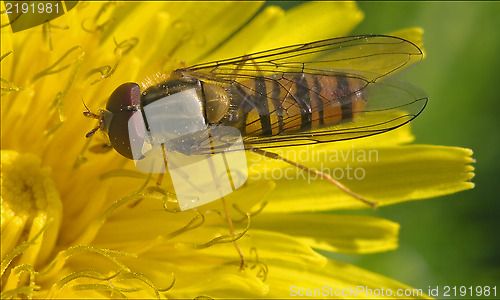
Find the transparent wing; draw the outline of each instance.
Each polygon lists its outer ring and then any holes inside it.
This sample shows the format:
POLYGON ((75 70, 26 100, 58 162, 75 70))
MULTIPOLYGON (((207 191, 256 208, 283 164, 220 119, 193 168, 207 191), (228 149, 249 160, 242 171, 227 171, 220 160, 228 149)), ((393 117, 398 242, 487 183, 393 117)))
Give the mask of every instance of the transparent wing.
MULTIPOLYGON (((323 99, 323 106, 335 101, 348 105, 352 104, 353 93, 362 92, 366 100, 366 107, 359 111, 359 117, 331 126, 307 131, 295 130, 283 131, 276 135, 268 136, 243 136, 245 148, 257 147, 262 148, 269 148, 320 143, 360 138, 389 131, 409 122, 421 113, 427 102, 427 96, 424 91, 410 84, 388 78, 393 74, 420 60, 423 55, 420 49, 412 43, 400 38, 388 36, 371 35, 339 38, 280 48, 216 62, 197 65, 181 70, 184 74, 189 74, 198 78, 227 85, 237 86, 243 93, 268 102, 278 101, 285 110, 280 112, 283 117, 283 122, 299 122, 301 115, 296 113, 287 113, 299 110, 299 101, 292 101, 283 97, 283 90, 289 89, 288 80, 292 86, 294 76, 304 74, 349 78, 359 87, 353 91, 337 96, 333 99, 323 99), (264 93, 256 87, 255 78, 263 79, 267 88, 264 93)), ((211 136, 210 143, 199 140, 191 148, 194 152, 205 153, 225 151, 232 140, 220 134, 211 136)), ((313 114, 325 108, 313 104, 310 109, 313 114)), ((307 84, 308 93, 317 93, 311 86, 307 84)), ((280 125, 276 121, 271 124, 272 129, 280 125)), ((269 114, 275 114, 276 110, 270 110, 269 114)))
POLYGON ((361 77, 371 82, 396 72, 420 60, 424 53, 414 44, 401 38, 381 35, 363 35, 357 36, 336 38, 304 44, 289 46, 255 53, 230 59, 195 65, 183 70, 191 72, 202 78, 224 81, 236 81, 246 78, 254 78, 258 76, 268 76, 280 73, 301 73, 331 75, 344 74, 361 77))

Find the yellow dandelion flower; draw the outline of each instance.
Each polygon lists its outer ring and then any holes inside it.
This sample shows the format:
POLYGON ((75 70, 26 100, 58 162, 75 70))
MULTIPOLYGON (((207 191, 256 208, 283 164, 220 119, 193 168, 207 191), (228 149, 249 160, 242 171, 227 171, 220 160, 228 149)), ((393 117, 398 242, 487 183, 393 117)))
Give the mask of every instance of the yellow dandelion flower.
MULTIPOLYGON (((370 253, 395 249, 397 245, 398 224, 370 216, 320 214, 319 211, 367 207, 325 182, 313 180, 277 161, 259 161, 252 165, 247 184, 226 197, 237 235, 230 235, 220 200, 195 209, 172 213, 172 194, 158 191, 150 177, 134 171, 134 164, 113 152, 99 153, 102 136, 96 135, 92 141, 83 138, 91 126, 83 114, 82 98, 91 109, 101 108, 114 89, 125 81, 139 82, 160 71, 168 72, 181 65, 229 57, 280 46, 346 35, 364 16, 352 2, 310 2, 285 12, 273 6, 267 7, 251 20, 262 4, 257 2, 81 2, 64 15, 43 25, 13 33, 6 14, 2 13, 1 63, 2 98, 1 103, 1 256, 1 298, 96 298, 119 297, 142 298, 239 298, 307 296, 351 298, 398 296, 426 297, 422 292, 390 279, 347 264, 333 261, 318 253, 316 249, 345 253, 370 253), (245 268, 239 269, 240 259, 232 243, 235 239, 245 258, 245 268), (273 176, 273 169, 293 177, 273 176)), ((282 155, 291 158, 299 152, 306 156, 294 158, 314 168, 352 169, 355 180, 347 182, 351 189, 384 205, 409 200, 428 198, 472 188, 471 150, 437 146, 403 145, 413 139, 406 126, 380 136, 284 151, 282 155), (364 156, 359 153, 373 153, 373 158, 364 156), (318 159, 326 153, 330 159, 318 159)), ((420 33, 417 28, 393 33, 419 43, 420 33)), ((249 154, 249 163, 257 160, 255 155, 249 154)), ((7 9, 2 1, 2 12, 7 9)))

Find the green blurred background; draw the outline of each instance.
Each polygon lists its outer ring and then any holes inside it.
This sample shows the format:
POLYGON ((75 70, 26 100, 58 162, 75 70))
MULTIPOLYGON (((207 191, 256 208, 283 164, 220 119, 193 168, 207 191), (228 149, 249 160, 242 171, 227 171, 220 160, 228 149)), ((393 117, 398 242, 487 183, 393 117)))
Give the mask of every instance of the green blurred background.
POLYGON ((500 2, 360 2, 359 6, 366 14, 365 20, 355 29, 354 34, 371 33, 387 33, 400 28, 415 26, 424 28, 424 46, 427 54, 426 59, 402 77, 420 86, 426 90, 430 98, 429 104, 424 113, 412 124, 417 143, 466 147, 474 151, 476 174, 475 189, 431 200, 410 202, 378 210, 377 214, 401 224, 400 247, 397 251, 374 255, 368 255, 359 261, 360 265, 397 279, 412 286, 425 289, 429 286, 458 286, 497 285, 497 298, 500 286, 500 194, 499 179, 500 159, 495 155, 500 154, 500 51, 500 2))
MULTIPOLYGON (((333 258, 349 262, 415 287, 427 291, 428 287, 445 286, 497 286, 497 298, 500 298, 500 184, 499 178, 500 128, 500 2, 358 2, 365 15, 363 22, 354 30, 353 34, 385 34, 402 28, 418 26, 424 29, 424 46, 427 58, 401 77, 425 89, 431 98, 427 108, 412 124, 417 143, 465 147, 474 151, 476 177, 472 180, 476 185, 475 189, 435 199, 409 202, 380 209, 370 214, 393 220, 401 225, 399 249, 384 253, 360 256, 340 255, 333 258)), ((300 3, 272 2, 286 9, 300 3)))

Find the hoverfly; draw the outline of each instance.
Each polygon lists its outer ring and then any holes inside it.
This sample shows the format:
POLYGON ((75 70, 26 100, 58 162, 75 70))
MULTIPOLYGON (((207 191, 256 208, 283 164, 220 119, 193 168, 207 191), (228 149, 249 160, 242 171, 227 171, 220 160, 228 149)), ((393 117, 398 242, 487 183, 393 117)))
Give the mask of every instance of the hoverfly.
MULTIPOLYGON (((105 109, 96 114, 86 111, 83 115, 98 119, 100 124, 86 135, 90 137, 99 129, 106 133, 113 148, 124 157, 137 160, 131 145, 131 136, 139 136, 134 131, 149 131, 153 118, 147 118, 144 113, 145 108, 174 95, 180 95, 189 92, 186 97, 170 101, 166 104, 173 113, 166 112, 155 116, 157 122, 173 117, 184 128, 196 123, 197 129, 184 136, 173 150, 188 155, 194 154, 223 152, 228 149, 230 142, 222 131, 210 134, 210 139, 204 138, 198 133, 206 128, 216 126, 235 128, 241 135, 245 149, 276 159, 282 160, 310 172, 315 171, 272 152, 273 148, 329 142, 361 138, 390 131, 412 121, 424 108, 428 100, 425 92, 406 83, 390 80, 390 76, 421 59, 424 53, 414 44, 399 37, 379 35, 363 35, 357 36, 336 38, 284 47, 213 62, 199 64, 175 70, 168 79, 141 91, 137 83, 124 83, 111 94, 105 109), (359 119, 363 120, 363 125, 356 125, 359 119), (188 100, 194 105, 185 105, 188 100), (133 114, 140 117, 133 120, 133 114)), ((355 194, 326 174, 319 174, 321 178, 328 180, 353 196, 373 206, 374 204, 355 194)), ((175 137, 180 132, 172 132, 175 137)))

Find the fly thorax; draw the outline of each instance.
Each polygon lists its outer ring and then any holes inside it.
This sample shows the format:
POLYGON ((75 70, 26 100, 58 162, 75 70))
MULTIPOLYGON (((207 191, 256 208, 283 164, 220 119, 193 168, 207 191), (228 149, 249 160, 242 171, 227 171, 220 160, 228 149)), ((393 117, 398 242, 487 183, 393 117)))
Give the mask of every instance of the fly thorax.
POLYGON ((216 124, 227 114, 230 104, 230 99, 228 94, 224 88, 218 85, 203 82, 202 86, 205 100, 205 108, 207 120, 208 124, 216 124))
POLYGON ((206 129, 203 107, 200 97, 195 87, 171 94, 164 95, 152 102, 142 107, 142 116, 145 122, 147 130, 151 136, 151 140, 155 144, 161 144, 180 137, 206 129))

